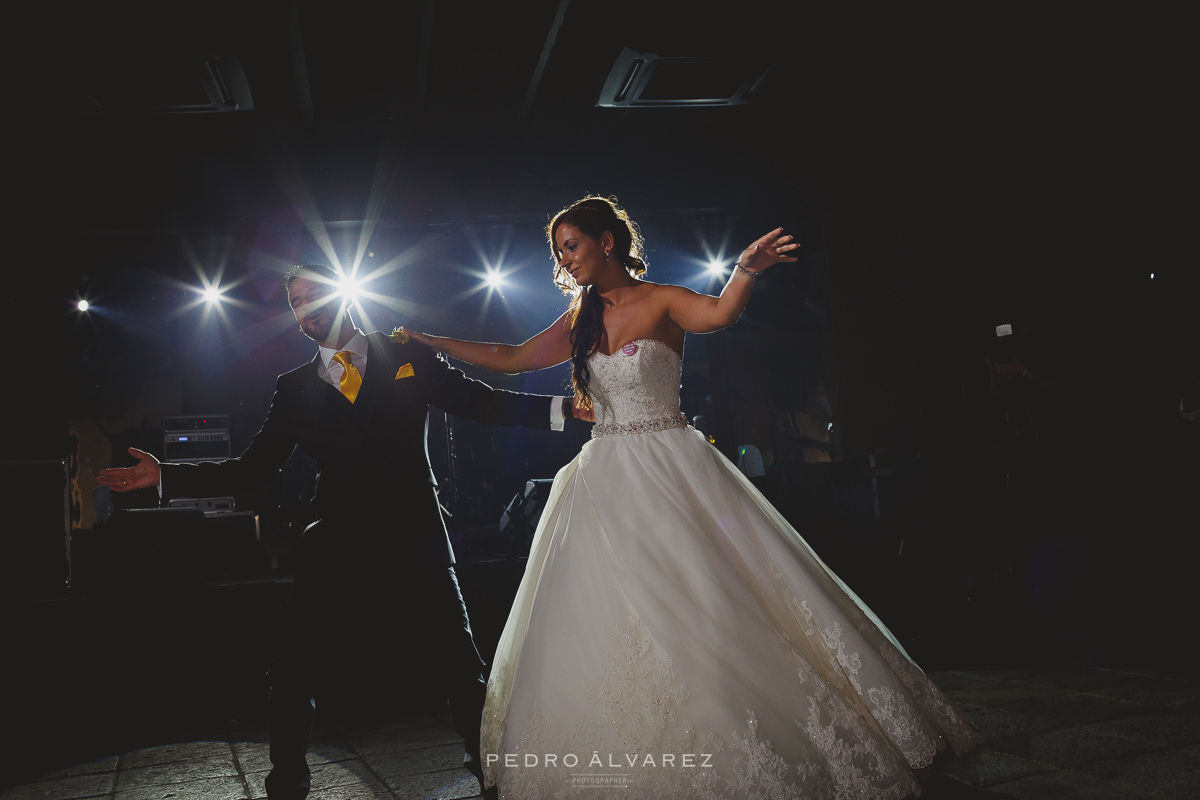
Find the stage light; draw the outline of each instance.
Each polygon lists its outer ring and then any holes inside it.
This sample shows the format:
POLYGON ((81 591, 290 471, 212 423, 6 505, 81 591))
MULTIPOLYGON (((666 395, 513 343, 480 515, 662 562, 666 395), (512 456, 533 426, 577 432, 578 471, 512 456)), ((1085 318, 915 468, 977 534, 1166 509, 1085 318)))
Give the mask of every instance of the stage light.
POLYGON ((360 290, 361 284, 355 277, 349 276, 344 276, 339 283, 339 294, 348 301, 352 303, 356 300, 360 290))
POLYGON ((707 270, 713 275, 718 276, 724 274, 725 268, 723 261, 718 259, 708 261, 707 270))
POLYGON ((90 306, 89 302, 85 299, 80 299, 76 305, 79 311, 84 312, 88 310, 90 306))
POLYGON ((203 296, 206 302, 210 304, 218 303, 222 298, 222 291, 217 285, 213 284, 205 287, 203 291, 203 296))
POLYGON ((490 289, 501 289, 505 284, 503 277, 499 270, 495 270, 489 268, 484 277, 484 284, 490 289))

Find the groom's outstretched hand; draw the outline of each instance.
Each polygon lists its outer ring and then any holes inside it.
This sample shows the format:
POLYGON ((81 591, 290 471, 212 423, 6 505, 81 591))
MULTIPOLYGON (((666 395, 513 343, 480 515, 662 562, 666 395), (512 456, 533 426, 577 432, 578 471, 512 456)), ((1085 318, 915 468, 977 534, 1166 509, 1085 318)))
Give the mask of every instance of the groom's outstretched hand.
POLYGON ((151 454, 132 447, 127 451, 139 461, 133 467, 108 468, 100 470, 97 479, 97 483, 109 487, 115 491, 123 492, 152 487, 157 487, 160 481, 160 472, 159 461, 151 454))

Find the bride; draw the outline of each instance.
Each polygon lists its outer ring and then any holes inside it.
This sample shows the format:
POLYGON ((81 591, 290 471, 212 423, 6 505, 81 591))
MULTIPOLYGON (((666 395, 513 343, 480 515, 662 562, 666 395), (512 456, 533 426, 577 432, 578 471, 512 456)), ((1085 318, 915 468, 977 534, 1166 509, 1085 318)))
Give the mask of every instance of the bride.
POLYGON ((519 346, 470 342, 408 332, 440 352, 495 371, 516 374, 571 361, 576 408, 595 423, 591 441, 557 475, 536 532, 525 572, 493 660, 481 733, 485 778, 504 798, 604 797, 608 786, 628 798, 902 798, 919 789, 913 774, 948 745, 958 753, 978 745, 980 736, 907 655, 886 627, 824 563, 767 500, 680 414, 678 392, 685 332, 706 333, 734 324, 748 301, 755 277, 799 246, 777 228, 744 250, 719 298, 640 279, 646 270, 639 228, 613 201, 589 196, 558 213, 547 227, 556 284, 573 297, 568 310, 547 329, 519 346))

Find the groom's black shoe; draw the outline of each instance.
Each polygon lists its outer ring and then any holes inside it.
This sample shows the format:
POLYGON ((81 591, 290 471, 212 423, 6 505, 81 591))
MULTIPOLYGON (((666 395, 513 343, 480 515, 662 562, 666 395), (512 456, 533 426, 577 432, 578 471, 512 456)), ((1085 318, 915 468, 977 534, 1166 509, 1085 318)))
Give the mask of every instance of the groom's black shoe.
POLYGON ((306 774, 302 777, 282 775, 277 768, 271 771, 265 781, 268 800, 304 800, 310 792, 310 777, 306 774))
POLYGON ((277 728, 270 744, 270 754, 273 766, 265 781, 268 800, 304 800, 310 792, 311 774, 306 759, 307 743, 296 742, 294 738, 281 735, 277 728))
POLYGON ((295 682, 287 682, 277 678, 268 698, 270 734, 269 754, 273 767, 265 782, 269 800, 304 800, 310 791, 310 770, 306 759, 315 707, 309 691, 304 690, 295 682))

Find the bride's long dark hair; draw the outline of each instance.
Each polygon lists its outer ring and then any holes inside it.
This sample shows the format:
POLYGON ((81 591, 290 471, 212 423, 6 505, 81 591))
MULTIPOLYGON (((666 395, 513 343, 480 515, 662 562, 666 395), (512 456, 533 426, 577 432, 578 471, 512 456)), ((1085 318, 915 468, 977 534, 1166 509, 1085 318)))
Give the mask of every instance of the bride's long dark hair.
POLYGON ((571 385, 583 408, 592 408, 588 388, 590 377, 586 359, 599 347, 603 334, 604 301, 594 285, 581 288, 560 264, 555 235, 559 225, 568 224, 597 241, 606 230, 613 236, 612 254, 633 278, 641 277, 647 270, 642 237, 637 225, 617 203, 615 197, 607 198, 589 195, 558 212, 545 229, 554 262, 553 282, 566 294, 572 296, 569 307, 570 315, 572 355, 571 385))

